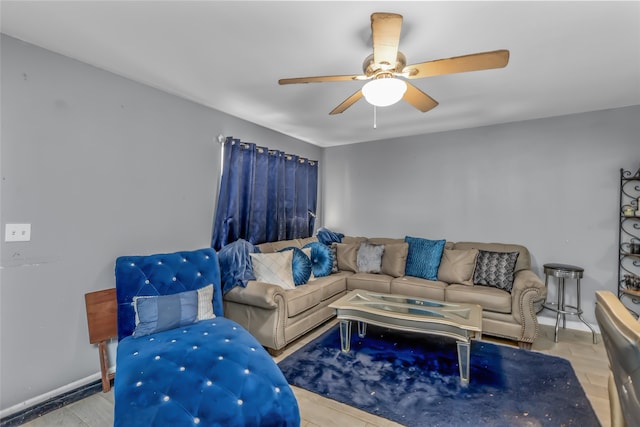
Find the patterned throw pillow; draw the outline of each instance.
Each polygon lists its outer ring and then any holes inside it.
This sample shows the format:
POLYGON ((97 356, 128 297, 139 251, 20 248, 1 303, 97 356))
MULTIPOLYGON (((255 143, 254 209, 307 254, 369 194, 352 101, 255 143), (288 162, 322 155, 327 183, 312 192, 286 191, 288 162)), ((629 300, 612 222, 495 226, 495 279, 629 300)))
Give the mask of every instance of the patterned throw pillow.
POLYGON ((304 284, 308 282, 312 272, 312 264, 310 260, 304 252, 300 249, 296 247, 287 247, 282 249, 277 252, 293 251, 292 268, 293 279, 296 286, 304 284))
POLYGON ((481 285, 491 286, 502 289, 506 291, 511 292, 513 286, 515 267, 519 252, 496 252, 479 250, 473 277, 474 284, 481 285))
POLYGON ((379 274, 381 271, 382 257, 385 249, 385 245, 379 245, 366 242, 362 242, 357 252, 357 262, 358 272, 365 273, 374 273, 379 274))
POLYGON ((329 247, 330 247, 332 255, 332 268, 331 273, 338 273, 339 271, 337 256, 337 245, 336 243, 332 243, 329 247))
POLYGON ((257 281, 278 285, 285 289, 295 289, 295 285, 293 279, 292 267, 293 251, 284 251, 286 252, 266 253, 250 253, 254 273, 257 281))
MULTIPOLYGON (((310 260, 312 265, 313 277, 322 277, 331 275, 334 263, 334 259, 332 251, 330 247, 320 242, 310 242, 303 247, 303 249, 308 248, 311 252, 310 260)), ((337 260, 335 263, 337 270, 337 260)))
POLYGON ((409 246, 405 270, 405 275, 423 278, 429 280, 437 280, 437 274, 446 240, 432 240, 421 238, 406 236, 405 239, 409 246))

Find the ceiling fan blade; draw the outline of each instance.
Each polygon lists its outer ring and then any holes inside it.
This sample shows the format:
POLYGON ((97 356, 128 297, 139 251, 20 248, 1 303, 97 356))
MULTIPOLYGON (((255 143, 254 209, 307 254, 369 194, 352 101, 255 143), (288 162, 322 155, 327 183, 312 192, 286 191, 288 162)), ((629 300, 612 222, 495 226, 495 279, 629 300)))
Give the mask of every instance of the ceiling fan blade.
POLYGON ((403 100, 407 102, 422 112, 426 112, 434 108, 438 105, 438 102, 422 91, 413 85, 407 82, 407 90, 403 96, 403 100))
POLYGON ((331 111, 329 114, 332 115, 338 114, 342 113, 348 108, 363 97, 362 91, 360 89, 356 92, 331 111))
POLYGON ((395 66, 397 58, 398 48, 403 18, 402 15, 387 13, 373 13, 371 16, 371 25, 373 46, 374 62, 377 64, 387 64, 391 67, 395 66))
POLYGON ((362 75, 336 75, 334 76, 318 76, 312 77, 290 78, 281 79, 277 82, 281 85, 303 83, 331 82, 341 81, 365 80, 369 77, 362 75))
POLYGON ((406 66, 403 71, 406 77, 410 79, 457 73, 472 71, 501 68, 505 67, 508 63, 509 59, 509 50, 495 50, 497 51, 486 52, 467 55, 450 58, 431 61, 406 66))

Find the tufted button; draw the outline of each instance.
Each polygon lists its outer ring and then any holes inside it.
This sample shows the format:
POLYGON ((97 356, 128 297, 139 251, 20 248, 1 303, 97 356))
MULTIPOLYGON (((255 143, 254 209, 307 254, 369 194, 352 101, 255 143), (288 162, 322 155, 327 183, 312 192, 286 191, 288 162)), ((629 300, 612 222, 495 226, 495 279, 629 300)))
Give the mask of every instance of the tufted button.
POLYGON ((150 284, 150 282, 147 278, 147 280, 145 280, 145 284, 150 284))
POLYGON ((183 366, 182 366, 178 369, 182 372, 185 371, 186 368, 183 366))
POLYGON ((275 387, 275 389, 274 389, 276 393, 280 393, 280 388, 279 387, 275 387))
POLYGON ((208 336, 208 332, 204 332, 203 334, 204 336, 208 336))
POLYGON ((205 259, 209 260, 207 259, 211 258, 207 255, 205 255, 205 259))
POLYGON ((150 341, 155 341, 155 337, 154 339, 153 337, 148 340, 150 341))
POLYGON ((244 372, 245 374, 249 374, 250 373, 249 369, 245 369, 244 372))
POLYGON ((222 355, 221 354, 218 358, 218 360, 223 360, 224 359, 222 355))
POLYGON ((170 399, 170 397, 166 395, 163 397, 163 401, 168 402, 170 399))
POLYGON ((210 386, 214 383, 210 380, 208 380, 206 383, 207 386, 210 386))
POLYGON ((172 277, 172 281, 175 281, 173 282, 177 281, 177 279, 174 275, 174 277, 172 277))
POLYGON ((199 346, 195 345, 191 348, 194 350, 198 349, 198 347, 199 346))
POLYGON ((186 258, 182 258, 182 262, 187 262, 187 259, 186 258))
POLYGON ((163 263, 160 259, 157 263, 158 265, 162 265, 163 263))
POLYGON ((244 404, 243 403, 243 402, 240 398, 239 400, 238 398, 237 403, 239 406, 244 404))
POLYGON ((200 419, 198 417, 194 417, 193 422, 194 420, 194 424, 198 424, 200 423, 200 419))
POLYGON ((132 354, 135 356, 136 356, 140 353, 137 351, 132 354))
POLYGON ((130 263, 130 266, 133 267, 135 266, 135 263, 131 262, 133 263, 130 263))
POLYGON ((171 342, 171 343, 175 343, 178 341, 176 339, 172 339, 171 342))
POLYGON ((230 343, 230 341, 227 337, 224 341, 228 343, 229 341, 230 343))
POLYGON ((201 277, 202 275, 201 271, 200 273, 199 271, 197 274, 198 277, 201 277))
POLYGON ((136 383, 136 387, 139 387, 143 384, 141 383, 143 382, 139 381, 136 383))
POLYGON ((154 357, 154 360, 159 360, 160 358, 160 356, 158 355, 154 357))

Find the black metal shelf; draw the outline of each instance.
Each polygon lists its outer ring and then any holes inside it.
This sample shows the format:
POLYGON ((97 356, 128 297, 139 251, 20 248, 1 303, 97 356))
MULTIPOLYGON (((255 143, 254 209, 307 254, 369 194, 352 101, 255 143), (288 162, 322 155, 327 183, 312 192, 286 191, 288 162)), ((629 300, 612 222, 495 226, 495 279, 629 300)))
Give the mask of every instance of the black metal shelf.
POLYGON ((640 289, 633 289, 626 286, 625 275, 630 275, 636 277, 640 276, 640 253, 632 246, 640 244, 640 169, 636 172, 620 169, 620 202, 619 206, 620 212, 619 228, 618 263, 618 298, 626 297, 635 304, 640 304, 640 289), (632 215, 625 213, 625 210, 632 211, 632 215))

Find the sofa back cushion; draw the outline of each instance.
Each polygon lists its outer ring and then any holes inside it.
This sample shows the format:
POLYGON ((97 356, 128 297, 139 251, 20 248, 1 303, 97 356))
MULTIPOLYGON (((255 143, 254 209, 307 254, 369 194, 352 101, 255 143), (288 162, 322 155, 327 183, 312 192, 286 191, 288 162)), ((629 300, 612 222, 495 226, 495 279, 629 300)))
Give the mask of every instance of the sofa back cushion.
POLYGON ((261 253, 270 253, 277 252, 282 249, 289 247, 301 248, 307 244, 311 242, 316 242, 319 240, 315 237, 308 237, 306 238, 292 239, 288 240, 284 240, 272 242, 267 242, 256 245, 260 250, 261 253))
POLYGON ((494 243, 472 242, 456 242, 454 245, 454 249, 462 249, 466 250, 471 249, 476 249, 485 251, 500 252, 519 252, 514 272, 522 270, 526 270, 531 268, 530 254, 527 248, 524 246, 516 244, 494 243))
POLYGON ((400 277, 405 275, 406 262, 408 253, 408 243, 404 242, 400 239, 399 243, 385 243, 385 250, 382 257, 382 265, 381 267, 382 273, 394 277, 400 277))
POLYGON ((357 253, 361 243, 333 243, 331 246, 336 248, 336 254, 338 265, 338 270, 343 271, 358 272, 357 259, 357 253))
POLYGON ((472 280, 478 254, 478 249, 472 249, 467 250, 457 249, 445 249, 443 253, 438 271, 438 280, 451 284, 463 284, 473 286, 472 280))

